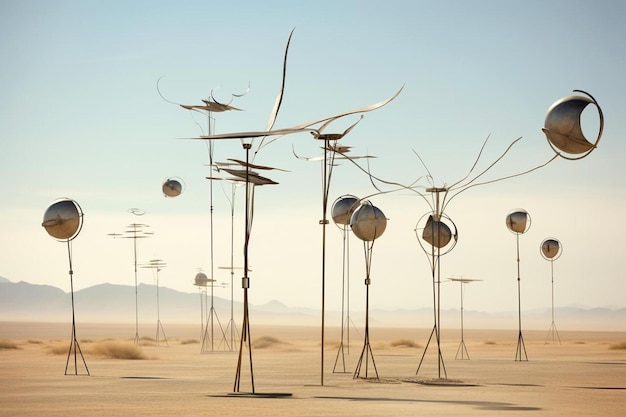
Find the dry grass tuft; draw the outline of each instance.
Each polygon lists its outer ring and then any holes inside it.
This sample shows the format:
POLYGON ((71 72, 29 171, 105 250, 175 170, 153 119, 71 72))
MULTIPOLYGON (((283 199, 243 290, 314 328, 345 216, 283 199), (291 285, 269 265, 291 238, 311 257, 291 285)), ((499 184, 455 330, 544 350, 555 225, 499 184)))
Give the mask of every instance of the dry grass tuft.
POLYGON ((98 357, 116 359, 131 359, 135 360, 142 359, 146 359, 144 353, 134 343, 126 342, 105 341, 93 345, 90 349, 90 353, 98 357))
POLYGON ((609 349, 614 350, 626 350, 626 341, 624 341, 620 342, 614 343, 610 345, 609 349))
POLYGON ((396 348, 394 347, 405 348, 418 348, 422 347, 419 344, 412 340, 404 338, 400 338, 402 339, 395 339, 391 341, 390 342, 390 346, 396 348))
POLYGON ((193 339, 194 338, 190 339, 184 339, 180 341, 181 346, 182 345, 193 344, 199 344, 199 340, 197 339, 193 339))
POLYGON ((56 355, 67 354, 69 349, 69 346, 64 344, 56 343, 57 344, 47 346, 46 349, 50 355, 51 354, 56 355))
POLYGON ((263 336, 259 338, 252 341, 252 347, 254 348, 261 349, 271 347, 279 344, 283 344, 284 343, 280 341, 274 337, 270 336, 263 336))
POLYGON ((0 350, 17 349, 19 349, 18 345, 14 342, 10 340, 6 339, 0 339, 0 350))

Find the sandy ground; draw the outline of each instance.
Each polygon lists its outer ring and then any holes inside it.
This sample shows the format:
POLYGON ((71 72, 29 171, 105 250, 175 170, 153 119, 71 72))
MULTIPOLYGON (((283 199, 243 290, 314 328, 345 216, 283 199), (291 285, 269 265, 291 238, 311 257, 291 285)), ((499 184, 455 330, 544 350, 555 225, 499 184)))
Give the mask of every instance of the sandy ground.
POLYGON ((470 360, 455 359, 459 344, 458 334, 442 335, 441 346, 445 369, 439 368, 434 338, 425 350, 431 329, 369 329, 374 362, 369 355, 361 364, 360 379, 353 376, 364 345, 363 337, 353 330, 341 356, 339 329, 327 329, 323 386, 321 375, 320 329, 315 327, 251 326, 254 396, 248 350, 244 349, 239 393, 234 391, 238 352, 229 350, 220 332, 207 346, 209 352, 201 352, 201 326, 181 325, 165 327, 168 342, 156 346, 154 326, 140 326, 142 338, 140 352, 146 359, 117 359, 95 354, 96 348, 104 343, 127 346, 134 345, 135 325, 76 324, 77 338, 89 371, 89 377, 79 354, 74 368, 74 356, 70 355, 68 375, 64 375, 71 335, 71 325, 4 322, 0 324, 0 342, 14 342, 18 348, 0 350, 0 416, 87 416, 184 416, 207 415, 230 416, 433 416, 535 415, 540 416, 623 416, 626 411, 626 349, 610 349, 626 340, 626 332, 559 332, 562 343, 545 343, 546 332, 524 331, 523 336, 529 361, 515 361, 518 331, 466 330, 464 338, 470 360), (418 365, 425 351, 424 360, 417 374, 418 365))

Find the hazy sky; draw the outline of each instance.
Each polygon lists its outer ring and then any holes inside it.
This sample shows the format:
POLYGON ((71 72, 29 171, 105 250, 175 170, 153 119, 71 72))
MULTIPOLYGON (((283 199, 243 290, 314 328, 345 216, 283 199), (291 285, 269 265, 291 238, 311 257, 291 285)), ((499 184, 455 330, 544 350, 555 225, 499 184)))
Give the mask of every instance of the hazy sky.
MULTIPOLYGON (((75 290, 106 282, 130 285, 134 284, 132 241, 108 237, 133 222, 148 224, 155 237, 138 242, 139 264, 158 257, 168 263, 160 275, 160 285, 194 293, 193 279, 199 267, 219 281, 230 281, 229 273, 216 267, 230 265, 230 185, 214 183, 214 269, 210 262, 210 203, 207 143, 181 139, 206 134, 206 119, 161 99, 155 86, 159 77, 162 94, 176 103, 199 104, 214 89, 217 100, 226 101, 250 87, 249 93, 231 103, 245 111, 215 114, 215 133, 264 129, 281 83, 283 53, 290 31, 295 28, 289 52, 285 95, 275 128, 287 127, 386 99, 405 86, 395 102, 368 114, 340 144, 353 146, 352 155, 371 154, 371 172, 384 179, 407 183, 427 173, 414 152, 420 154, 438 186, 456 182, 467 173, 486 138, 490 137, 479 166, 486 167, 516 138, 524 137, 488 177, 492 179, 521 172, 546 162, 553 154, 541 130, 548 106, 577 89, 588 91, 599 101, 607 122, 598 149, 580 161, 556 160, 544 168, 521 177, 468 190, 453 200, 446 210, 459 229, 459 244, 441 260, 441 276, 483 279, 467 288, 466 308, 487 311, 517 310, 516 238, 505 226, 505 216, 518 207, 529 211, 533 225, 520 239, 522 308, 550 308, 550 263, 539 255, 540 242, 551 236, 561 241, 564 253, 554 264, 555 306, 625 306, 626 287, 621 248, 626 229, 622 221, 626 204, 625 131, 626 3, 619 1, 356 1, 276 2, 51 1, 7 0, 0 2, 0 173, 5 182, 0 197, 0 275, 11 280, 53 285, 69 291, 67 247, 48 236, 40 224, 46 208, 60 196, 75 199, 84 211, 84 228, 72 244, 75 290), (170 175, 184 179, 185 193, 174 199, 163 197, 160 184, 170 175), (141 218, 127 212, 133 206, 147 211, 141 218)), ((281 138, 257 153, 255 163, 287 169, 267 174, 280 184, 257 189, 250 251, 251 277, 250 302, 258 304, 275 299, 292 306, 319 307, 321 302, 321 163, 295 159, 292 148, 301 156, 320 156, 320 144, 304 133, 281 138)), ((372 197, 371 201, 389 218, 386 232, 374 244, 369 305, 376 308, 416 308, 432 306, 432 282, 428 261, 413 232, 419 219, 430 210, 423 199, 405 192, 372 197)), ((332 221, 328 228, 326 308, 340 310, 342 234, 332 221)), ((375 192, 366 175, 345 161, 334 170, 328 205, 343 194, 365 196, 375 192)), ((350 238, 351 304, 356 310, 364 307, 364 261, 362 241, 350 238)), ((235 202, 235 265, 242 266, 243 192, 238 189, 235 202)), ((240 141, 215 143, 215 161, 244 157, 240 141)), ((441 307, 458 307, 458 283, 444 283, 441 307)), ((597 133, 597 111, 590 105, 583 115, 591 140, 597 133)), ((140 268, 139 282, 154 283, 152 271, 140 268)), ((333 126, 339 132, 359 119, 353 115, 333 126)), ((242 299, 239 271, 235 280, 235 299, 242 299)), ((216 289, 217 296, 229 297, 228 289, 216 289)))

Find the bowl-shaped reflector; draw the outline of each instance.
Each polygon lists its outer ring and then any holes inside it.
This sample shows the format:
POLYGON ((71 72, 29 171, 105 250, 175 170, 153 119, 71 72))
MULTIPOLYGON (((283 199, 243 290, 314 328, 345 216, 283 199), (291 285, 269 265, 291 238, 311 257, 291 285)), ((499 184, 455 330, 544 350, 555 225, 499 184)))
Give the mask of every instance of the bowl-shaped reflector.
POLYGON ((367 201, 354 211, 351 217, 350 225, 353 232, 358 238, 364 241, 373 241, 382 235, 386 227, 387 220, 382 211, 367 201))
POLYGON ((72 240, 79 232, 82 226, 82 220, 83 214, 81 208, 75 201, 68 199, 62 199, 50 205, 44 214, 42 225, 46 230, 49 235, 59 240, 72 240))

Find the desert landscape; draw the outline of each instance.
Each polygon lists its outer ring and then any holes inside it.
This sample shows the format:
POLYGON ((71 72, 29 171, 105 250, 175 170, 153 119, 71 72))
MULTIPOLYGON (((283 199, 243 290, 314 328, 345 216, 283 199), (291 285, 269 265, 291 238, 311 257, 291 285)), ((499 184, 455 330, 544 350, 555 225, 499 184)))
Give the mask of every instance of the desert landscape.
MULTIPOLYGON (((321 381, 320 328, 315 326, 251 325, 254 390, 252 395, 249 354, 244 345, 240 391, 233 392, 238 355, 237 349, 229 350, 222 340, 215 339, 212 351, 201 353, 199 325, 169 325, 166 341, 142 336, 138 347, 134 342, 135 325, 76 323, 76 334, 89 374, 79 354, 74 365, 74 354, 70 355, 66 376, 65 369, 71 338, 71 323, 1 322, 0 327, 0 416, 111 415, 156 416, 186 415, 254 416, 383 416, 456 415, 473 416, 496 415, 586 416, 591 415, 622 416, 626 405, 626 332, 560 331, 561 343, 545 343, 545 332, 529 330, 523 333, 529 361, 515 361, 517 331, 466 329, 464 340, 470 360, 454 359, 460 342, 455 332, 442 333, 441 345, 445 368, 440 379, 434 338, 425 350, 432 329, 370 328, 370 339, 374 360, 362 364, 361 377, 367 365, 368 378, 352 377, 363 347, 363 336, 352 331, 350 344, 344 343, 344 355, 339 355, 340 329, 327 327, 324 360, 324 385, 321 381), (424 360, 416 376, 419 361, 425 351, 424 360)), ((140 325, 141 335, 154 334, 154 325, 140 325)))

